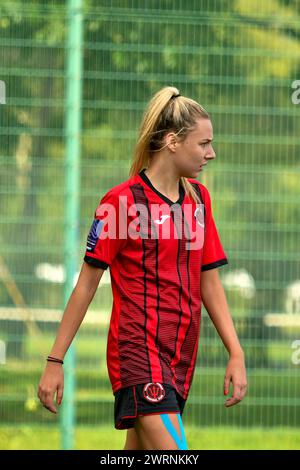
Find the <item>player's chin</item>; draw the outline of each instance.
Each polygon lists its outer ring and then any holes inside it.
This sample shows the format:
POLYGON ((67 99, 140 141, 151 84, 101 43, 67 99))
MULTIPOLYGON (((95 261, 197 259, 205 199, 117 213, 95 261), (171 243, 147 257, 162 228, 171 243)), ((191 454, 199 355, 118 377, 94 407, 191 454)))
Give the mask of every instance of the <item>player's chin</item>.
POLYGON ((196 178, 198 175, 200 171, 200 166, 196 167, 195 166, 191 168, 182 168, 180 173, 181 175, 181 177, 190 178, 196 178))
POLYGON ((196 169, 198 170, 191 170, 191 171, 186 173, 184 176, 187 178, 197 178, 198 174, 200 173, 201 169, 196 169))

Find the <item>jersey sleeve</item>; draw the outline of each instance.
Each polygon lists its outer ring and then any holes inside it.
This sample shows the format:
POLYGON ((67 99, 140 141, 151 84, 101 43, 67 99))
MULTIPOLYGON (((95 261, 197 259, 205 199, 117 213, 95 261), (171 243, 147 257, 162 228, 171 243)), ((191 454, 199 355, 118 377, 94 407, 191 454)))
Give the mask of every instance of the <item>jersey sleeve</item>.
POLYGON ((84 257, 84 261, 95 266, 106 270, 112 263, 115 258, 122 250, 125 247, 127 239, 127 213, 124 198, 110 190, 104 195, 96 209, 94 214, 94 218, 87 237, 86 251, 84 257))
POLYGON ((211 204, 211 200, 209 192, 203 185, 201 185, 203 189, 202 193, 204 197, 205 211, 205 235, 203 249, 202 265, 201 270, 202 271, 210 270, 223 265, 228 264, 228 260, 221 243, 220 239, 214 220, 212 212, 211 204))

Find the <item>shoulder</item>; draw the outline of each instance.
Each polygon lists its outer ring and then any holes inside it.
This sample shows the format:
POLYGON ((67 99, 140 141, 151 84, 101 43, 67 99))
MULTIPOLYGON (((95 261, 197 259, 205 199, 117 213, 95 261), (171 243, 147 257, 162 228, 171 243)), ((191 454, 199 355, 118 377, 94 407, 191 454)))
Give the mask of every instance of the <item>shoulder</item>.
POLYGON ((204 202, 207 201, 209 202, 210 200, 210 195, 208 190, 206 186, 201 183, 197 180, 192 178, 188 178, 188 182, 192 184, 193 185, 198 187, 201 195, 204 200, 204 202))
POLYGON ((136 181, 136 177, 132 177, 112 187, 102 196, 101 203, 106 202, 115 202, 119 201, 120 197, 124 197, 131 198, 132 196, 131 187, 136 181))

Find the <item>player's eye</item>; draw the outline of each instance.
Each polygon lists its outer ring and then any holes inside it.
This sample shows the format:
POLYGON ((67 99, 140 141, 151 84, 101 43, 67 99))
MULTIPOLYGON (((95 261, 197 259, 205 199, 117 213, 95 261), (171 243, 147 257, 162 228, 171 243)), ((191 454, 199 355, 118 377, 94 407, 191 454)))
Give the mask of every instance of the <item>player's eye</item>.
POLYGON ((200 144, 201 146, 205 148, 209 143, 210 142, 208 142, 200 144))

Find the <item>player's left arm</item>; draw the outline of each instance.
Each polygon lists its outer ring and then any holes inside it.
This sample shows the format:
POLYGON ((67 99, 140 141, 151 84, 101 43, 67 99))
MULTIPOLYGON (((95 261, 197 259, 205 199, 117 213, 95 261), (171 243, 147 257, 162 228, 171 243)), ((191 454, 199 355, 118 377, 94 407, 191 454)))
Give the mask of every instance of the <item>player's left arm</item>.
POLYGON ((219 275, 218 268, 201 272, 201 295, 203 303, 229 354, 229 358, 224 379, 224 395, 228 394, 231 380, 233 385, 233 393, 232 397, 226 400, 225 405, 227 407, 234 405, 240 402, 246 394, 247 386, 247 380, 244 353, 238 338, 229 309, 226 297, 219 275))

